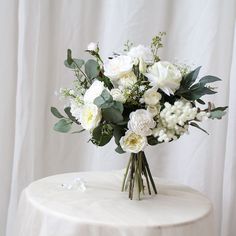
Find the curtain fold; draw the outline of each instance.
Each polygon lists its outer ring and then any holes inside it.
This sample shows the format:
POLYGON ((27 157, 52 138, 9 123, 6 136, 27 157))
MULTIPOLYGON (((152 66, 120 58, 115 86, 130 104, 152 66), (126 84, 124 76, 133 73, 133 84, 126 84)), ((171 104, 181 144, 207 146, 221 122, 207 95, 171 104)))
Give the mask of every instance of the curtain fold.
POLYGON ((113 142, 103 148, 98 148, 87 142, 89 138, 88 134, 70 135, 55 133, 52 129, 55 120, 50 113, 50 105, 63 108, 63 104, 53 93, 61 87, 70 86, 74 75, 63 66, 67 48, 71 48, 75 57, 88 57, 84 50, 90 41, 99 42, 102 55, 107 58, 113 51, 119 52, 127 39, 134 42, 148 45, 152 37, 160 31, 166 31, 167 35, 164 41, 164 47, 161 51, 161 59, 182 62, 195 66, 202 65, 201 75, 208 73, 221 77, 223 81, 217 84, 219 93, 208 98, 218 105, 229 105, 228 115, 221 121, 206 122, 203 127, 210 131, 210 137, 194 129, 190 130, 191 136, 186 135, 178 141, 149 148, 147 152, 152 171, 155 175, 189 185, 205 193, 213 203, 215 214, 216 236, 233 236, 236 231, 236 225, 232 222, 236 215, 235 200, 236 184, 235 137, 236 131, 236 81, 236 38, 235 34, 236 0, 223 1, 219 0, 180 1, 149 0, 119 0, 115 1, 105 0, 92 1, 80 0, 34 0, 8 0, 1 3, 0 14, 0 51, 2 56, 0 60, 0 96, 1 100, 0 119, 0 186, 2 186, 0 202, 0 236, 11 236, 20 192, 32 181, 53 174, 86 170, 103 170, 120 169, 125 166, 128 155, 115 154, 113 142))

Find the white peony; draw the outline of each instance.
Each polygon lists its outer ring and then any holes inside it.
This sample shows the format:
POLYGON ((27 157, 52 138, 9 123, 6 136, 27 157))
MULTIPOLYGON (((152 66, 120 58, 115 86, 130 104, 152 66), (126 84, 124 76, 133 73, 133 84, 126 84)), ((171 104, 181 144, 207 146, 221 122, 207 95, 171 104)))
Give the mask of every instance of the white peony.
POLYGON ((91 130, 95 128, 99 125, 100 122, 102 117, 101 110, 96 105, 92 104, 86 104, 82 106, 80 112, 80 122, 82 127, 87 130, 91 130))
POLYGON ((182 77, 180 72, 177 67, 170 63, 166 61, 160 61, 156 63, 155 63, 150 67, 148 68, 148 72, 144 74, 148 79, 150 81, 150 85, 159 88, 168 95, 173 94, 179 88, 182 77))
POLYGON ((120 89, 116 88, 112 89, 111 89, 110 93, 113 98, 113 100, 118 101, 122 103, 125 103, 126 99, 124 95, 120 89))
POLYGON ((158 104, 161 98, 162 97, 160 93, 158 93, 155 89, 151 88, 151 89, 146 90, 143 96, 144 102, 148 105, 153 105, 151 106, 158 104))
POLYGON ((84 102, 85 104, 89 103, 93 103, 95 99, 95 98, 99 97, 102 93, 102 91, 105 89, 104 84, 103 82, 97 80, 96 79, 93 83, 85 93, 84 96, 84 102))
POLYGON ((137 82, 137 78, 133 72, 132 71, 128 73, 116 81, 116 85, 118 85, 118 86, 122 91, 122 89, 131 87, 137 82))
POLYGON ((107 60, 104 64, 104 74, 112 80, 116 80, 120 78, 132 70, 133 66, 133 62, 131 57, 130 56, 122 55, 120 56, 118 56, 112 59, 107 60))
POLYGON ((142 45, 137 45, 139 46, 134 47, 133 46, 127 54, 129 56, 133 58, 133 60, 137 62, 136 65, 140 59, 141 57, 142 59, 145 63, 149 63, 153 62, 153 55, 150 48, 146 47, 142 45))
POLYGON ((129 117, 130 119, 128 123, 128 129, 134 132, 139 135, 144 136, 148 136, 152 134, 152 129, 155 127, 156 123, 153 119, 151 112, 150 114, 147 110, 141 109, 139 109, 131 113, 129 117))
POLYGON ((93 51, 97 52, 98 50, 98 43, 90 42, 87 47, 87 50, 92 51, 93 51))
POLYGON ((127 152, 133 153, 137 153, 143 150, 147 145, 147 138, 137 134, 129 130, 125 133, 125 135, 120 140, 120 144, 122 149, 127 152))

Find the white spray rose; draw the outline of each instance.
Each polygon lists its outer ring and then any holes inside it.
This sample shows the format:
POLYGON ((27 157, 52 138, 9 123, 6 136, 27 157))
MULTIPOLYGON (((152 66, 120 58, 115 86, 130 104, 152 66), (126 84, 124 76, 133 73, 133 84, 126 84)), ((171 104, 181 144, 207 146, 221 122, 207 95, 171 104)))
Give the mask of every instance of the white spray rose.
POLYGON ((147 65, 146 64, 142 58, 140 58, 139 61, 139 69, 140 73, 144 74, 145 72, 146 74, 147 65))
POLYGON ((82 106, 80 112, 80 122, 82 127, 87 130, 91 130, 97 127, 99 124, 101 120, 102 116, 101 111, 96 105, 92 104, 86 104, 82 106))
POLYGON ((96 79, 93 83, 85 93, 84 96, 84 103, 93 103, 95 99, 95 98, 99 97, 102 93, 103 90, 105 89, 104 84, 103 82, 97 80, 96 79))
POLYGON ((131 87, 137 82, 137 78, 133 72, 132 71, 128 73, 122 77, 118 80, 117 81, 116 83, 121 90, 125 88, 127 88, 131 87))
POLYGON ((153 119, 152 114, 150 113, 146 110, 142 109, 138 109, 137 111, 131 112, 129 117, 130 119, 128 123, 128 129, 134 132, 139 135, 144 136, 148 136, 152 134, 152 129, 155 127, 156 123, 153 119))
POLYGON ((147 145, 147 138, 143 136, 137 134, 129 130, 125 133, 125 135, 120 140, 120 144, 122 149, 127 152, 133 153, 137 153, 143 150, 147 145))
POLYGON ((144 102, 148 105, 154 105, 158 104, 161 98, 162 97, 160 93, 158 93, 155 89, 151 88, 151 89, 146 90, 143 96, 144 102))
POLYGON ((150 105, 152 106, 147 106, 147 111, 151 114, 152 114, 153 117, 157 116, 160 112, 160 106, 156 106, 150 105))
POLYGON ((159 88, 168 95, 173 94, 179 88, 182 77, 180 72, 177 67, 170 63, 166 61, 160 61, 156 63, 154 63, 150 68, 149 66, 148 71, 145 75, 148 79, 150 81, 150 85, 159 88))
POLYGON ((134 47, 133 46, 127 54, 128 56, 132 57, 134 61, 138 62, 141 58, 145 63, 151 63, 153 60, 153 55, 150 48, 146 47, 142 45, 137 45, 139 46, 134 47))
POLYGON ((90 42, 87 47, 87 50, 92 51, 93 51, 97 52, 98 50, 98 43, 90 42))
POLYGON ((116 80, 120 78, 132 70, 133 66, 133 62, 131 57, 130 56, 122 55, 120 56, 118 56, 112 59, 107 60, 104 64, 104 74, 112 80, 116 80))
POLYGON ((120 89, 116 88, 112 89, 111 89, 110 93, 113 98, 113 100, 118 101, 122 103, 125 103, 126 99, 124 95, 120 89))

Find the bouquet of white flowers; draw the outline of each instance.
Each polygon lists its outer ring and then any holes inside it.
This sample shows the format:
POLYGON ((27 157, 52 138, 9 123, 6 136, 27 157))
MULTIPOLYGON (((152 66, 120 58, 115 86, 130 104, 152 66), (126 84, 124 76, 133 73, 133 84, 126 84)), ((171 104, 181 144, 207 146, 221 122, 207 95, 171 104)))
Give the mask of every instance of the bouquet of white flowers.
POLYGON ((103 62, 99 52, 99 47, 97 43, 90 43, 86 51, 94 57, 86 62, 81 59, 72 58, 71 50, 68 50, 65 66, 73 70, 76 78, 72 89, 61 89, 60 93, 69 100, 69 105, 64 109, 66 116, 62 115, 55 107, 51 107, 52 114, 60 119, 54 126, 54 130, 61 132, 69 132, 74 124, 83 128, 72 133, 79 133, 85 130, 89 131, 91 135, 90 141, 97 146, 105 146, 113 137, 117 146, 115 150, 119 153, 127 152, 131 153, 121 190, 129 190, 129 198, 132 199, 134 191, 140 199, 140 194, 146 191, 150 194, 157 192, 144 151, 148 145, 155 145, 165 142, 170 142, 177 139, 189 130, 189 125, 208 133, 197 124, 207 119, 221 119, 227 107, 216 107, 211 101, 204 107, 205 103, 201 96, 217 93, 214 88, 208 85, 221 79, 210 75, 197 79, 200 67, 191 71, 189 66, 175 64, 159 59, 158 50, 163 47, 162 40, 164 33, 160 33, 152 39, 150 47, 146 47, 142 45, 134 46, 129 41, 125 44, 124 53, 116 53, 103 62))

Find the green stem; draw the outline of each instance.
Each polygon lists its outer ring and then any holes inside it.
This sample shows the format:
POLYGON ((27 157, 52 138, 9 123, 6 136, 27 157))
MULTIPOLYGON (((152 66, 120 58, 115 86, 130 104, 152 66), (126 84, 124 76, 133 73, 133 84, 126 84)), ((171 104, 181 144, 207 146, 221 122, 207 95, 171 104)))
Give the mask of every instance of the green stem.
POLYGON ((151 195, 151 192, 150 185, 147 173, 145 166, 145 162, 143 158, 142 160, 143 162, 143 172, 146 179, 148 190, 149 195, 151 195))
POLYGON ((127 180, 127 176, 130 168, 131 159, 133 158, 133 153, 131 153, 128 163, 126 169, 126 171, 124 175, 122 186, 122 193, 124 190, 125 184, 127 180))
POLYGON ((150 171, 148 163, 144 152, 141 153, 143 153, 143 157, 147 171, 149 177, 154 191, 155 193, 156 195, 157 193, 156 187, 154 181, 152 177, 151 171, 150 171))

